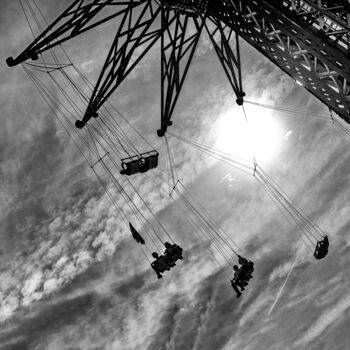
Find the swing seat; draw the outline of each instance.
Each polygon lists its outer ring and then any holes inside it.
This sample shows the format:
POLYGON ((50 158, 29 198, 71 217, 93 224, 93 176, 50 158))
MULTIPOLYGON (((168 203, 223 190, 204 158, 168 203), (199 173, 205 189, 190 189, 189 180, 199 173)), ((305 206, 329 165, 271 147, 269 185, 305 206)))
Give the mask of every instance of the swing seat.
POLYGON ((317 242, 314 253, 314 256, 317 260, 322 259, 328 254, 329 241, 327 236, 324 236, 326 237, 322 240, 317 242))
POLYGON ((314 256, 317 260, 322 259, 326 256, 328 252, 328 248, 326 248, 326 249, 320 246, 319 247, 319 242, 318 242, 315 249, 314 256))
POLYGON ((254 263, 251 261, 249 261, 245 266, 244 264, 243 270, 248 274, 252 274, 254 271, 254 263))
POLYGON ((143 153, 140 155, 136 155, 122 159, 122 169, 120 173, 123 175, 129 175, 127 176, 133 175, 137 173, 144 173, 151 169, 158 167, 158 161, 159 153, 155 150, 147 152, 143 153))
POLYGON ((165 247, 166 247, 164 256, 166 257, 168 261, 174 264, 175 264, 177 260, 183 260, 183 249, 179 246, 176 244, 172 244, 172 245, 167 242, 166 241, 165 247))
POLYGON ((141 164, 141 159, 139 155, 135 155, 121 160, 122 162, 121 167, 122 165, 122 171, 121 169, 120 174, 129 176, 135 174, 139 172, 141 164))
POLYGON ((170 270, 170 266, 167 263, 167 262, 166 258, 162 255, 160 255, 160 256, 156 258, 156 260, 151 263, 152 268, 159 272, 160 273, 164 273, 162 272, 168 271, 170 270))
POLYGON ((158 165, 158 161, 159 153, 155 150, 151 150, 153 151, 146 152, 141 154, 141 163, 140 172, 147 172, 148 170, 156 168, 158 165))

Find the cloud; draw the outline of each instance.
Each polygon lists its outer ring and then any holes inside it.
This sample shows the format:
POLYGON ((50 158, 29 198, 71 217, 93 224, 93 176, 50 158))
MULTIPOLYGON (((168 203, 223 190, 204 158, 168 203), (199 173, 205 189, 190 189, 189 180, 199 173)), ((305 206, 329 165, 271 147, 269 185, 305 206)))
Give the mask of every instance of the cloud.
POLYGON ((91 60, 86 61, 81 64, 81 69, 87 73, 93 72, 92 71, 94 68, 94 60, 90 59, 91 60))
POLYGON ((258 297, 249 304, 245 310, 244 314, 242 316, 239 321, 239 327, 243 327, 244 326, 249 322, 254 322, 256 319, 266 317, 264 314, 267 314, 267 309, 269 305, 270 299, 272 298, 264 296, 262 292, 258 297))
POLYGON ((294 131, 290 130, 285 134, 284 138, 286 138, 284 139, 288 141, 290 137, 293 133, 293 132, 294 131))
POLYGON ((236 180, 234 176, 230 173, 226 174, 220 181, 219 184, 221 184, 227 182, 229 187, 232 187, 232 182, 233 184, 236 180))
POLYGON ((19 303, 18 296, 13 293, 10 293, 12 294, 6 296, 2 296, 1 300, 2 303, 0 313, 0 322, 3 322, 9 319, 14 313, 19 306, 19 303))
POLYGON ((338 323, 342 320, 346 311, 350 308, 350 295, 344 296, 341 300, 332 307, 329 308, 320 315, 317 319, 308 329, 302 337, 302 338, 295 343, 296 346, 302 346, 307 344, 311 342, 318 337, 320 337, 326 330, 329 332, 332 330, 328 328, 336 327, 338 323))

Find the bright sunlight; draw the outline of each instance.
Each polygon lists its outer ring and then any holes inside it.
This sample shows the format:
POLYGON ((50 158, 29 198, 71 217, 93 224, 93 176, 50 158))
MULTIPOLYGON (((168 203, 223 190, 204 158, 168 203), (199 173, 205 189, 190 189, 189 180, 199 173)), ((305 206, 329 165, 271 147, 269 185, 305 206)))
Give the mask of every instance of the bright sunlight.
POLYGON ((221 151, 243 159, 253 161, 253 154, 259 163, 270 163, 276 155, 283 138, 283 132, 281 126, 272 115, 271 111, 261 108, 253 106, 245 106, 248 122, 246 120, 242 108, 232 108, 226 113, 222 115, 219 121, 218 134, 217 142, 215 148, 221 151))

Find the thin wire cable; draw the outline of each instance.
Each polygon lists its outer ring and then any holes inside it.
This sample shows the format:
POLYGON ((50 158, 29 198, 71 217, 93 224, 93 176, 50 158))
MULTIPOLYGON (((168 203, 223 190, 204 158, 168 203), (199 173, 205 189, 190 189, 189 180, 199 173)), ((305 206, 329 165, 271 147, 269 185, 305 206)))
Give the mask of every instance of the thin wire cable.
POLYGON ((252 146, 252 151, 254 167, 253 170, 253 176, 255 175, 257 163, 256 155, 255 154, 254 143, 253 141, 254 139, 251 128, 249 123, 247 114, 245 110, 244 105, 242 105, 243 115, 244 113, 244 118, 245 118, 248 130, 248 134, 250 139, 250 143, 252 146))
POLYGON ((284 107, 278 106, 274 106, 262 103, 246 100, 244 100, 244 102, 249 104, 254 105, 273 110, 278 111, 286 112, 287 113, 294 114, 294 116, 300 115, 303 117, 307 116, 308 117, 312 117, 312 118, 330 122, 329 117, 329 115, 303 111, 299 110, 291 109, 284 107))
MULTIPOLYGON (((320 229, 312 222, 306 216, 300 209, 296 207, 295 203, 289 199, 289 198, 280 188, 269 176, 265 176, 266 172, 262 173, 259 171, 260 180, 265 186, 265 190, 268 189, 270 197, 274 198, 275 202, 277 200, 285 211, 285 212, 289 214, 295 223, 298 225, 300 232, 304 232, 310 241, 312 236, 316 241, 323 236, 320 229)), ((197 144, 196 148, 212 155, 216 155, 208 146, 202 147, 197 144)), ((193 146, 193 142, 184 138, 180 136, 168 133, 187 143, 193 146)), ((258 169, 261 170, 261 168, 256 164, 254 168, 254 176, 255 178, 255 173, 258 174, 258 169)), ((230 159, 226 155, 226 159, 218 159, 221 161, 227 162, 231 165, 230 159)), ((233 160, 234 164, 231 166, 236 167, 237 161, 233 160)))

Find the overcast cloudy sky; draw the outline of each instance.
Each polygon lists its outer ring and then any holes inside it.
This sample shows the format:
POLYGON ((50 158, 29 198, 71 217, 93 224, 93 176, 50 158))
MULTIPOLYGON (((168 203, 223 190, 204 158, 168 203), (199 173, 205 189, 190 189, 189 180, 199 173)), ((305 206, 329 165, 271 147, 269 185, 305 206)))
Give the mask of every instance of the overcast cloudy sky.
MULTIPOLYGON (((348 349, 350 342, 350 289, 349 187, 350 138, 330 123, 305 117, 299 118, 246 105, 248 117, 255 134, 258 162, 311 218, 330 236, 331 245, 329 255, 323 261, 316 261, 300 241, 297 229, 289 224, 253 178, 213 161, 174 139, 170 139, 179 176, 224 229, 255 260, 256 270, 253 279, 241 298, 237 300, 227 280, 232 268, 218 266, 213 258, 209 242, 197 235, 181 216, 174 203, 170 204, 147 177, 138 177, 135 182, 166 228, 184 249, 185 259, 159 281, 127 231, 114 207, 72 143, 62 130, 21 67, 7 68, 5 59, 21 51, 32 39, 18 1, 2 0, 0 15, 0 219, 0 349, 41 350, 103 349, 107 350, 234 349, 348 349), (296 266, 276 307, 268 313, 297 255, 296 266)), ((246 155, 247 142, 240 137, 243 117, 240 109, 234 105, 235 98, 207 38, 203 35, 175 114, 171 131, 238 155, 246 155)), ((115 94, 111 100, 160 151, 160 167, 165 168, 165 149, 155 132, 159 125, 159 51, 156 46, 115 94)), ((242 43, 244 86, 249 100, 327 114, 327 108, 247 45, 242 43)), ((110 23, 76 39, 65 46, 77 66, 92 80, 96 80, 116 26, 110 23)), ((37 2, 49 19, 53 19, 70 1, 41 0, 37 2)))

